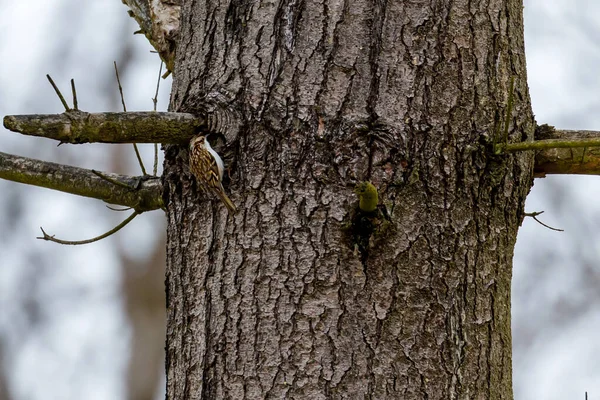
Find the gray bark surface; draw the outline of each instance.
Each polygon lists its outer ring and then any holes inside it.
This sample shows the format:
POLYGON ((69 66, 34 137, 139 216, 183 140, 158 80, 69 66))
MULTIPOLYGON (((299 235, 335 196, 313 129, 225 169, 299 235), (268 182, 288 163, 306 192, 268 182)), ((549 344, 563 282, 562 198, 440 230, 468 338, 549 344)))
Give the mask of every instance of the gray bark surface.
POLYGON ((239 138, 219 148, 229 170, 224 188, 241 211, 231 218, 221 203, 199 190, 185 164, 185 149, 168 146, 165 159, 165 198, 168 221, 167 268, 167 398, 177 399, 512 399, 510 300, 513 249, 525 199, 532 183, 532 154, 492 155, 493 140, 503 140, 511 76, 515 76, 514 101, 508 132, 510 142, 533 140, 534 123, 527 89, 523 37, 522 2, 513 0, 457 2, 417 1, 284 1, 278 2, 208 1, 183 3, 171 110, 194 113, 207 98, 225 98, 244 118, 239 138), (352 188, 361 180, 373 181, 391 215, 360 243, 350 227, 358 202, 352 188))

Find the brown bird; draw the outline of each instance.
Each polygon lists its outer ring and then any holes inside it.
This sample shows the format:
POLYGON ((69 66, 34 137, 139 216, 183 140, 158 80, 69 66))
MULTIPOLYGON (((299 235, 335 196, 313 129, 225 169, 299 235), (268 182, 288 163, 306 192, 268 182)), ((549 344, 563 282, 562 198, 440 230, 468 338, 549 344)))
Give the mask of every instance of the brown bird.
POLYGON ((199 135, 192 138, 189 145, 189 166, 191 171, 196 178, 198 182, 218 196, 223 202, 231 214, 235 213, 237 209, 230 199, 225 193, 221 182, 223 177, 224 169, 224 165, 222 159, 212 148, 204 135, 199 135))

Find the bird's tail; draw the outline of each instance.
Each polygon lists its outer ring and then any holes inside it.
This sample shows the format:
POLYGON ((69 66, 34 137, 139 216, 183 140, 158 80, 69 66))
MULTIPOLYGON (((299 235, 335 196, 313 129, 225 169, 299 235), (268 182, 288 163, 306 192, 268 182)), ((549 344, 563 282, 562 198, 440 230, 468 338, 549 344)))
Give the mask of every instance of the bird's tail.
POLYGON ((218 193, 217 194, 227 208, 230 214, 234 214, 237 212, 237 208, 225 193, 222 187, 221 190, 216 192, 218 193))

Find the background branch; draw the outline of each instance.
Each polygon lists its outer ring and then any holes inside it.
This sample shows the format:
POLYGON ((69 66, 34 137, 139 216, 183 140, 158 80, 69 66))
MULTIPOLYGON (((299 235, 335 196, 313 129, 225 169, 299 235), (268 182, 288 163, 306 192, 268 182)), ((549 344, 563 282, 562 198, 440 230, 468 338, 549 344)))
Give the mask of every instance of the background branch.
POLYGON ((138 22, 140 29, 139 33, 143 33, 158 53, 167 66, 167 71, 165 77, 173 70, 176 41, 179 34, 180 4, 180 0, 160 0, 151 2, 147 0, 122 0, 130 9, 128 14, 138 22))
POLYGON ((159 177, 134 177, 110 173, 104 173, 100 176, 90 170, 11 155, 0 152, 0 178, 12 181, 43 187, 81 196, 99 199, 108 203, 130 207, 139 212, 155 210, 163 207, 162 196, 162 184, 159 177), (107 177, 123 184, 118 186, 103 177, 107 177))

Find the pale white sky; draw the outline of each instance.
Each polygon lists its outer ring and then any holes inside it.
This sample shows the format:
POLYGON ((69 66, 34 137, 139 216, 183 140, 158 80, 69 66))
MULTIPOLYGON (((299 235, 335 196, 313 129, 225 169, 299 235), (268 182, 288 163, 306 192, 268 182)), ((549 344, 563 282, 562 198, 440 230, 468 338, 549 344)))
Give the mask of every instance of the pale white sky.
MULTIPOLYGON (((539 399, 552 400, 583 399, 587 390, 591 399, 600 398, 600 342, 597 335, 600 330, 600 205, 600 177, 568 176, 556 176, 536 180, 526 204, 527 211, 546 211, 540 218, 551 226, 564 229, 563 233, 550 231, 529 218, 524 221, 515 251, 513 282, 513 354, 515 398, 520 400, 539 399)), ((559 128, 600 130, 600 75, 597 67, 600 63, 600 2, 588 0, 527 0, 524 5, 528 78, 534 113, 539 124, 548 123, 559 128)))
MULTIPOLYGON (((36 240, 41 225, 50 233, 70 240, 91 237, 110 229, 122 216, 110 212, 99 202, 0 180, 0 344, 4 358, 2 364, 10 366, 11 387, 16 399, 123 399, 123 378, 127 352, 128 328, 122 314, 119 294, 120 270, 110 246, 121 245, 137 257, 155 244, 158 230, 164 229, 162 213, 144 214, 112 239, 84 247, 66 247, 36 240)), ((596 340, 600 329, 600 199, 600 177, 550 177, 536 181, 527 202, 527 211, 546 211, 540 218, 548 224, 565 229, 564 234, 551 231, 526 218, 516 246, 513 286, 514 386, 516 400, 548 400, 583 399, 587 390, 591 399, 600 398, 600 341, 596 340)), ((44 76, 49 72, 66 95, 69 91, 69 78, 76 78, 80 107, 87 111, 120 110, 120 103, 113 76, 112 62, 131 62, 121 77, 129 110, 150 110, 158 69, 158 59, 142 36, 131 36, 137 27, 119 0, 0 0, 0 110, 0 117, 8 114, 61 112, 61 105, 44 76)), ((537 121, 571 129, 582 128, 600 130, 600 73, 600 2, 589 0, 527 0, 524 7, 529 86, 537 121)), ((54 142, 12 134, 0 128, 0 151, 106 170, 114 147, 94 145, 56 147, 54 142)), ((158 108, 164 110, 168 103, 170 81, 164 82, 158 108)), ((131 151, 126 173, 139 174, 131 151)), ((150 164, 152 149, 145 145, 143 155, 150 164)))
MULTIPOLYGON (((129 345, 129 328, 123 315, 120 294, 121 273, 119 260, 113 249, 118 246, 134 258, 145 255, 164 229, 164 216, 160 211, 143 214, 112 238, 86 246, 72 247, 36 240, 42 226, 49 233, 65 239, 83 239, 95 236, 109 230, 128 214, 111 212, 100 202, 0 180, 0 342, 3 364, 9 368, 14 399, 84 399, 99 400, 124 398, 124 379, 129 345)), ((0 0, 0 59, 6 60, 0 66, 0 115, 62 112, 62 105, 44 76, 49 73, 70 102, 70 78, 74 78, 77 86, 79 106, 86 111, 121 111, 118 89, 114 76, 113 61, 121 65, 120 76, 129 110, 152 110, 160 61, 143 36, 132 34, 138 28, 134 20, 128 17, 127 8, 118 0, 26 0, 20 1, 0 0)), ((120 172, 141 175, 130 146, 89 145, 57 147, 52 141, 21 136, 0 128, 0 151, 101 170, 109 170, 116 152, 129 153, 129 161, 120 172)), ((163 82, 158 108, 164 111, 168 104, 171 78, 163 82)), ((147 167, 151 168, 153 148, 145 144, 141 148, 147 167)))

